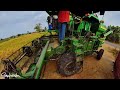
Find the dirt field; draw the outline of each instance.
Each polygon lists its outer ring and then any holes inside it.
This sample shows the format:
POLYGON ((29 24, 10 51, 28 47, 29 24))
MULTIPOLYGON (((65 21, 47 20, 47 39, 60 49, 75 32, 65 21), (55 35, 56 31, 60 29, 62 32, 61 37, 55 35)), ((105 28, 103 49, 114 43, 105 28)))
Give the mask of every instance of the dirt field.
POLYGON ((95 55, 85 57, 84 61, 83 70, 83 71, 71 76, 67 77, 63 76, 58 73, 57 74, 56 66, 56 62, 54 61, 49 61, 46 66, 46 68, 43 79, 114 79, 113 73, 112 72, 113 66, 113 62, 115 59, 115 58, 112 53, 109 52, 115 47, 113 47, 107 44, 104 44, 102 48, 105 50, 103 55, 102 59, 98 61, 95 57, 95 55))

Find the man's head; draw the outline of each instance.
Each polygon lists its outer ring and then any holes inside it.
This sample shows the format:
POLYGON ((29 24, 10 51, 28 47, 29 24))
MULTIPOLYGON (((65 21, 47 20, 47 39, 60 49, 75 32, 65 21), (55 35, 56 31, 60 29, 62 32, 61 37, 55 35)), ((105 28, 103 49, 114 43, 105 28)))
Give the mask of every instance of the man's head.
POLYGON ((100 23, 104 23, 104 20, 101 20, 100 23))
POLYGON ((58 19, 58 16, 57 15, 53 15, 54 20, 55 19, 58 19))
POLYGON ((86 12, 85 16, 89 16, 91 14, 87 13, 86 12))

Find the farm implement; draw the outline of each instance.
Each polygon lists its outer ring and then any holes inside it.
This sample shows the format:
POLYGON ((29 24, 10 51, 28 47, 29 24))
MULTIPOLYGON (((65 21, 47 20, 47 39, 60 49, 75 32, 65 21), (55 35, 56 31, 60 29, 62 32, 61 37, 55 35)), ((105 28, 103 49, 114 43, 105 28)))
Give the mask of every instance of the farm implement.
MULTIPOLYGON (((64 76, 69 76, 74 74, 78 72, 83 68, 84 58, 84 57, 88 55, 93 55, 91 54, 96 53, 96 59, 99 60, 101 59, 104 52, 103 48, 98 51, 99 46, 100 47, 102 47, 102 43, 103 45, 106 38, 106 36, 107 36, 113 32, 109 30, 108 30, 106 26, 104 25, 104 21, 100 20, 93 12, 88 14, 82 16, 82 15, 79 16, 76 12, 76 15, 72 13, 72 18, 74 19, 71 19, 68 25, 69 26, 66 31, 66 35, 64 39, 59 43, 57 43, 57 46, 54 46, 55 39, 56 40, 58 40, 57 37, 58 39, 57 35, 52 35, 53 30, 49 30, 49 34, 48 36, 44 35, 40 38, 36 39, 37 40, 32 41, 30 46, 25 46, 21 48, 21 54, 20 54, 13 59, 10 59, 10 57, 3 61, 5 67, 3 71, 1 72, 3 76, 11 75, 12 74, 16 74, 20 76, 18 77, 7 77, 5 78, 14 79, 12 78, 19 79, 41 79, 45 69, 46 63, 50 61, 48 60, 56 60, 57 68, 58 73, 64 76), (34 60, 33 61, 29 66, 25 73, 24 72, 23 74, 21 69, 17 67, 17 64, 25 57, 29 57, 29 58, 33 57, 34 60), (80 23, 76 23, 76 21, 78 22, 80 23)), ((52 11, 53 12, 48 12, 48 14, 52 15, 57 13, 52 11)), ((27 60, 30 61, 31 59, 27 60)), ((54 30, 57 31, 59 30, 54 30)))

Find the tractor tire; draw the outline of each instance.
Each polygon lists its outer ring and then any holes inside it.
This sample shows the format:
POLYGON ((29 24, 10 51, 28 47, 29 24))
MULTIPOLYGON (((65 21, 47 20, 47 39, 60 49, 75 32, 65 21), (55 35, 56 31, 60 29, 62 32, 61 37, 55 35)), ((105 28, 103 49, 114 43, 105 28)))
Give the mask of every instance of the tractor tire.
POLYGON ((104 52, 104 49, 100 49, 100 50, 97 54, 97 60, 100 60, 101 59, 104 52))
POLYGON ((74 74, 80 70, 80 67, 76 64, 76 60, 75 55, 71 53, 66 53, 68 54, 63 54, 59 60, 58 59, 57 65, 57 69, 60 74, 64 76, 69 76, 74 74))

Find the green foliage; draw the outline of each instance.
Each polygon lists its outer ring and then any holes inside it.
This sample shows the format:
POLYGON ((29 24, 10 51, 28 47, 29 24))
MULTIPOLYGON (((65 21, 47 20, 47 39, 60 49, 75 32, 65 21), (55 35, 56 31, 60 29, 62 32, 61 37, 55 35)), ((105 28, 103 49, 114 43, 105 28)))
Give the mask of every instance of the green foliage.
POLYGON ((120 44, 120 27, 118 26, 111 26, 111 29, 109 25, 108 28, 109 30, 110 28, 113 32, 113 34, 108 35, 106 39, 111 42, 118 43, 120 44))
POLYGON ((16 35, 19 36, 21 36, 21 34, 16 35))
POLYGON ((36 24, 36 26, 34 28, 36 32, 41 32, 42 31, 41 26, 41 24, 40 23, 36 24))

